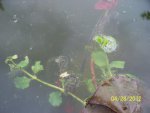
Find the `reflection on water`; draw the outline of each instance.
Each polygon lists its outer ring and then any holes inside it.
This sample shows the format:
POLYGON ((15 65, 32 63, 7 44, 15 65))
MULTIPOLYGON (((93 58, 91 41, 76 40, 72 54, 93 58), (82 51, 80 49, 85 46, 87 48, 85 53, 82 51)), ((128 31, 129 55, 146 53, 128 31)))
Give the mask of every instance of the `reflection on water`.
MULTIPOLYGON (((36 60, 41 60, 46 68, 46 72, 39 76, 43 79, 48 81, 52 81, 57 78, 58 73, 58 69, 57 65, 53 62, 48 63, 48 61, 62 55, 71 57, 77 68, 81 63, 84 55, 84 47, 87 43, 89 41, 92 30, 99 19, 103 16, 104 12, 94 9, 94 5, 98 0, 82 0, 64 0, 62 3, 62 0, 17 0, 0 0, 0 7, 2 10, 5 5, 5 10, 0 12, 0 62, 3 62, 6 57, 14 54, 18 54, 21 57, 28 55, 31 59, 32 62, 36 60)), ((149 61, 150 53, 148 52, 150 47, 150 36, 149 32, 150 26, 149 21, 144 21, 139 15, 144 11, 150 10, 149 7, 150 3, 146 0, 125 0, 119 0, 118 8, 114 11, 112 16, 107 24, 104 28, 104 33, 116 37, 119 43, 119 48, 117 52, 111 55, 111 59, 120 59, 126 61, 126 67, 124 72, 129 72, 139 77, 144 80, 147 85, 150 79, 149 74, 149 69, 150 63, 149 61)), ((15 89, 11 79, 8 75, 8 67, 4 63, 0 63, 0 70, 1 74, 0 79, 0 112, 7 113, 11 112, 12 113, 54 113, 65 112, 64 109, 65 103, 70 103, 81 108, 72 98, 68 98, 64 101, 64 105, 59 108, 54 108, 50 106, 47 100, 47 97, 51 89, 45 87, 40 84, 33 82, 32 87, 26 90, 22 91, 15 89)))

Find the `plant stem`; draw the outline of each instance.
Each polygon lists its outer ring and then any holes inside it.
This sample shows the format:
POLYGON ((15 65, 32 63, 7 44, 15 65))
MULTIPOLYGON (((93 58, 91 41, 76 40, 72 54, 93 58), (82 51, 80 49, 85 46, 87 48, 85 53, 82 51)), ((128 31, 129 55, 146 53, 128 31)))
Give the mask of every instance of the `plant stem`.
POLYGON ((108 72, 111 77, 113 76, 111 72, 111 70, 108 64, 107 68, 108 72))
POLYGON ((107 66, 107 70, 108 72, 110 77, 112 77, 111 68, 110 70, 109 61, 107 54, 106 55, 107 63, 106 68, 107 66))
POLYGON ((23 69, 20 70, 23 72, 31 78, 49 87, 53 88, 62 92, 63 93, 64 93, 64 89, 61 88, 46 82, 40 79, 35 76, 30 74, 30 73, 23 69))
MULTIPOLYGON (((36 80, 36 81, 41 83, 44 84, 44 85, 54 89, 58 90, 63 93, 64 93, 64 89, 56 86, 52 84, 46 82, 42 80, 31 74, 25 70, 24 69, 20 69, 21 71, 34 80, 36 80)), ((78 101, 83 105, 85 106, 86 104, 86 102, 81 99, 77 96, 70 92, 68 92, 68 94, 78 101)), ((17 67, 17 65, 13 60, 11 61, 13 65, 17 67)))
POLYGON ((91 77, 93 84, 95 87, 96 88, 97 88, 96 75, 95 76, 94 63, 92 59, 90 61, 90 65, 91 77))

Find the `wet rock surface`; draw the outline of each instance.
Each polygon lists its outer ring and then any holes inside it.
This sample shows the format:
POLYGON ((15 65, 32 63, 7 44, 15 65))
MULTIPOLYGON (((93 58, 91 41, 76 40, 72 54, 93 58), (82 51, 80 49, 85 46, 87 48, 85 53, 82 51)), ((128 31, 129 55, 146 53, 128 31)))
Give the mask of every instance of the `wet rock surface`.
POLYGON ((107 80, 102 82, 98 87, 96 91, 93 96, 88 99, 87 104, 85 108, 84 113, 142 113, 141 105, 142 101, 143 96, 142 91, 142 86, 137 78, 133 78, 123 75, 117 75, 107 80), (116 97, 115 100, 112 100, 112 97, 116 97), (124 97, 126 97, 126 99, 121 99, 124 97), (138 98, 138 97, 142 97, 142 98, 138 98))

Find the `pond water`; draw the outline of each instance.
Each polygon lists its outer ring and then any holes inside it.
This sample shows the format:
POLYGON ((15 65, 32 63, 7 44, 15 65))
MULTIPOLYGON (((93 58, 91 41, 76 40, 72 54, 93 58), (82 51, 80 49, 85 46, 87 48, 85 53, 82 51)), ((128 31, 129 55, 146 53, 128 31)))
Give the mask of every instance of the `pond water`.
MULTIPOLYGON (((91 36, 93 30, 98 20, 102 20, 101 19, 104 14, 104 11, 94 9, 94 5, 99 1, 97 0, 1 0, 4 10, 0 10, 0 73, 0 112, 3 113, 72 113, 79 112, 82 107, 76 101, 69 97, 65 97, 62 107, 52 107, 48 102, 48 96, 52 89, 46 87, 36 82, 32 82, 32 87, 25 90, 20 90, 15 88, 12 79, 10 75, 8 66, 4 62, 6 57, 14 54, 18 54, 22 58, 27 55, 31 59, 31 63, 37 60, 41 60, 45 68, 45 70, 40 77, 40 78, 49 82, 56 80, 59 70, 55 63, 51 63, 50 60, 62 55, 68 56, 73 60, 74 64, 79 69, 83 62, 85 54, 85 46, 89 43, 91 36), (69 112, 65 111, 66 106, 70 106, 69 112), (78 108, 80 110, 75 110, 78 108)), ((142 79, 147 87, 150 87, 149 82, 150 78, 149 73, 150 75, 149 65, 150 67, 150 52, 148 52, 150 47, 150 21, 142 19, 140 15, 145 11, 150 10, 150 0, 118 0, 118 4, 116 8, 111 13, 109 19, 103 27, 103 33, 114 36, 117 40, 119 44, 118 50, 110 55, 110 59, 115 59, 124 60, 126 63, 125 68, 121 73, 130 73, 142 79)), ((143 113, 149 113, 150 109, 145 108, 143 113)), ((87 95, 82 92, 79 96, 87 95)), ((84 71, 89 70, 85 69, 84 71)))

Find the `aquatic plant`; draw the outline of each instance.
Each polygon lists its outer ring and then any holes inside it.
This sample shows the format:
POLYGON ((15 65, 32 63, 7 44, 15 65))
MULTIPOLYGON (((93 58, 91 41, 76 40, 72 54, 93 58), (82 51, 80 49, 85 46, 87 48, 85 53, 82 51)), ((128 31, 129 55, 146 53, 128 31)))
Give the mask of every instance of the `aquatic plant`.
MULTIPOLYGON (((60 69, 59 72, 60 72, 59 79, 58 78, 59 86, 58 84, 54 85, 46 82, 38 78, 38 74, 42 71, 44 70, 44 66, 42 65, 40 61, 36 61, 33 65, 30 66, 31 72, 29 72, 25 69, 28 67, 29 67, 30 61, 28 57, 29 56, 25 56, 24 60, 23 60, 18 63, 14 62, 17 60, 18 60, 18 55, 12 55, 14 56, 9 56, 5 61, 5 63, 9 65, 10 69, 10 71, 12 71, 16 70, 21 71, 27 75, 27 77, 25 76, 15 76, 14 79, 14 83, 16 87, 17 88, 24 89, 29 87, 31 82, 34 80, 43 84, 47 86, 55 89, 59 91, 63 94, 63 93, 66 94, 66 93, 76 99, 84 105, 85 105, 85 101, 76 96, 72 93, 70 92, 75 89, 73 88, 79 87, 79 84, 80 78, 75 75, 75 73, 67 73, 69 72, 62 70, 64 69, 63 67, 67 65, 65 61, 67 59, 65 56, 61 56, 55 59, 55 61, 58 65, 60 69)), ((104 77, 108 78, 106 77, 109 75, 110 77, 114 75, 114 73, 112 73, 112 69, 115 68, 124 68, 124 61, 112 61, 110 64, 108 58, 107 53, 110 53, 116 50, 117 46, 116 40, 113 37, 109 36, 102 35, 100 36, 95 36, 93 40, 100 46, 95 50, 91 54, 92 59, 97 66, 99 66, 104 77)), ((84 82, 87 87, 87 90, 91 93, 93 93, 95 90, 94 85, 96 85, 96 81, 95 80, 92 84, 92 81, 96 79, 94 74, 94 68, 92 68, 93 73, 92 78, 90 78, 84 79, 84 82)), ((53 101, 56 99, 49 99, 49 102, 54 106, 58 106, 58 104, 53 101)), ((51 96, 48 97, 52 98, 55 93, 60 99, 61 95, 56 92, 49 95, 51 96)), ((57 103, 61 104, 61 102, 59 102, 57 103)), ((95 65, 91 64, 92 65, 94 66, 95 65)), ((56 102, 58 101, 57 99, 56 102)))
POLYGON ((115 38, 111 37, 113 36, 98 35, 94 37, 93 40, 98 44, 98 48, 97 46, 93 51, 92 50, 91 57, 94 62, 100 69, 102 73, 102 74, 105 78, 110 77, 111 77, 116 74, 114 73, 115 69, 123 69, 125 64, 125 61, 119 61, 121 60, 117 61, 119 60, 115 61, 111 61, 111 62, 109 61, 107 53, 108 53, 108 54, 113 52, 117 49, 117 45, 118 46, 116 41, 115 38))
MULTIPOLYGON (((59 106, 62 102, 62 94, 66 93, 65 91, 66 89, 64 88, 68 86, 66 84, 65 82, 64 84, 65 79, 61 79, 61 81, 62 85, 60 87, 47 82, 40 79, 38 76, 39 73, 44 70, 44 66, 42 65, 40 61, 36 61, 34 65, 30 66, 31 72, 30 74, 26 69, 28 67, 29 67, 30 60, 29 60, 28 56, 25 56, 25 59, 21 61, 18 63, 14 62, 18 59, 18 55, 12 55, 14 56, 9 56, 5 61, 5 63, 9 65, 10 69, 10 71, 21 71, 28 76, 17 76, 17 74, 14 78, 14 81, 15 87, 21 89, 25 89, 29 87, 31 82, 33 81, 33 80, 38 82, 44 85, 54 89, 58 91, 51 92, 49 95, 49 99, 48 99, 51 105, 55 107, 59 106), (31 74, 32 73, 34 74, 31 74), (64 86, 65 84, 65 87, 64 86)), ((66 94, 71 96, 82 104, 85 105, 85 102, 81 99, 72 93, 70 92, 66 92, 68 93, 66 94)), ((73 79, 68 79, 71 80, 73 79)))
POLYGON ((2 0, 0 0, 0 10, 4 11, 4 7, 2 3, 2 0))
POLYGON ((140 80, 133 76, 129 74, 120 74, 116 73, 117 69, 123 69, 125 64, 125 61, 109 61, 108 54, 115 51, 117 47, 117 43, 115 39, 112 36, 98 35, 93 38, 93 39, 96 43, 95 48, 94 46, 91 55, 91 63, 90 65, 93 84, 95 85, 96 89, 96 90, 92 96, 87 99, 87 103, 84 110, 84 113, 141 113, 142 111, 141 105, 143 96, 143 88, 140 83, 140 80), (101 70, 101 74, 98 70, 98 73, 95 73, 95 69, 94 64, 101 70), (97 83, 96 79, 100 76, 96 76, 97 75, 101 75, 102 78, 103 76, 103 79, 97 83), (129 87, 132 86, 132 88, 129 87))
MULTIPOLYGON (((17 75, 13 77, 15 87, 21 89, 25 89, 29 87, 32 81, 36 81, 48 87, 52 88, 57 91, 50 92, 48 99, 49 102, 52 106, 57 107, 61 105, 63 101, 62 96, 63 95, 70 96, 79 102, 84 106, 85 106, 85 113, 90 113, 94 111, 94 113, 95 113, 99 112, 94 110, 99 110, 105 113, 105 111, 109 111, 111 113, 123 113, 127 113, 125 112, 120 111, 131 107, 134 105, 135 110, 140 110, 136 107, 141 105, 138 103, 131 104, 130 101, 128 105, 125 109, 122 103, 118 103, 116 106, 112 101, 110 106, 110 104, 107 104, 111 101, 109 100, 111 95, 113 94, 119 96, 123 95, 122 91, 125 87, 126 89, 125 91, 124 89, 124 94, 141 94, 141 90, 139 90, 139 84, 136 79, 132 78, 129 74, 124 74, 122 75, 116 74, 116 70, 119 69, 123 69, 125 64, 125 62, 116 60, 117 61, 109 61, 108 54, 115 51, 118 46, 116 41, 114 37, 110 36, 100 35, 98 35, 93 38, 94 44, 93 50, 91 52, 91 61, 90 65, 91 73, 91 78, 87 78, 81 81, 87 86, 87 90, 93 95, 85 99, 82 99, 74 94, 72 91, 79 87, 80 82, 81 80, 75 73, 66 71, 62 70, 63 64, 67 65, 65 62, 66 57, 61 56, 61 57, 56 58, 55 61, 58 65, 60 68, 60 73, 58 81, 60 83, 55 85, 42 80, 37 76, 41 73, 40 72, 44 70, 44 67, 40 61, 34 61, 36 62, 32 65, 31 66, 30 60, 28 56, 25 56, 24 60, 18 62, 18 55, 16 55, 10 56, 6 58, 5 63, 9 65, 10 69, 10 71, 21 71, 25 74, 21 75, 17 75), (95 67, 93 66, 97 66, 100 71, 99 73, 95 73, 95 67), (134 86, 134 90, 126 86, 130 84, 134 86), (102 82, 97 83, 97 78, 101 78, 102 77, 104 78, 100 81, 102 82), (120 108, 118 107, 122 106, 123 108, 120 110, 120 108), (30 68, 30 72, 26 71, 30 68), (96 107, 91 107, 91 104, 96 107), (104 101, 100 101, 104 99, 106 100, 104 101), (101 76, 96 76, 96 75, 100 75, 101 76), (105 101, 105 105, 103 105, 104 103, 105 101), (117 111, 115 111, 116 109, 117 107, 117 111), (109 92, 114 92, 112 93, 109 92), (106 93, 107 95, 104 94, 106 93), (113 108, 110 107, 112 106, 113 108)), ((139 113, 141 112, 136 112, 139 113)))
POLYGON ((150 11, 146 11, 142 13, 141 16, 144 20, 145 19, 150 20, 150 11))

